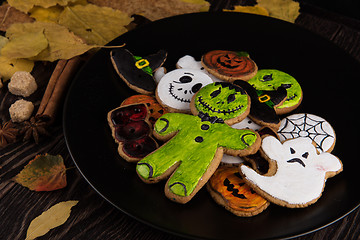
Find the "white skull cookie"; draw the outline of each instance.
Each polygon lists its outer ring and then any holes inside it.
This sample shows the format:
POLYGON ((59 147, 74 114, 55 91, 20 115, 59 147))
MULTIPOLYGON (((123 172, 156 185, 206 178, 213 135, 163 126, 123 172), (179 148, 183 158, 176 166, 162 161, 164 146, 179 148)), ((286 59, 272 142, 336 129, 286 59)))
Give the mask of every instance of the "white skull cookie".
POLYGON ((176 69, 165 74, 160 80, 157 87, 156 92, 156 97, 159 103, 170 112, 190 112, 190 102, 195 93, 199 91, 203 87, 213 82, 211 78, 207 75, 199 70, 189 69, 176 69))
POLYGON ((273 203, 283 206, 295 208, 298 207, 305 207, 317 201, 322 194, 325 185, 326 179, 333 176, 342 171, 342 163, 338 158, 330 153, 325 152, 318 154, 315 147, 310 139, 304 138, 291 139, 282 143, 274 137, 268 136, 263 139, 261 148, 265 155, 272 161, 276 161, 277 168, 275 174, 270 176, 261 175, 245 165, 240 166, 241 173, 253 189, 273 203))

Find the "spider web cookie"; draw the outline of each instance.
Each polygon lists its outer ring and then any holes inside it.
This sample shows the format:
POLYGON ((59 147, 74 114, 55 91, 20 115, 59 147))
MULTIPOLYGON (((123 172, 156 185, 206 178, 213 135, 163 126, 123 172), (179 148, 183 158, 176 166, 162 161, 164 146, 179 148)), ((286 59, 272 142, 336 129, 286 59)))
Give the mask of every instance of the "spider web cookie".
POLYGON ((316 148, 318 152, 331 152, 334 147, 336 139, 334 130, 328 121, 322 118, 312 114, 303 113, 299 114, 294 114, 282 119, 278 134, 282 142, 288 139, 301 138, 309 138, 316 143, 316 148))

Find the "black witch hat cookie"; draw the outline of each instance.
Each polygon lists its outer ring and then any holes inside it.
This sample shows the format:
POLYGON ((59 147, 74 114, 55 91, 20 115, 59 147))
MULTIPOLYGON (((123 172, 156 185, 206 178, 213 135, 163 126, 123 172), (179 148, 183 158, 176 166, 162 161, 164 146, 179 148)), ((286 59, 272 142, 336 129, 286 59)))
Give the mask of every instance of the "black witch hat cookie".
POLYGON ((167 52, 164 50, 160 50, 156 53, 149 55, 145 57, 135 56, 128 50, 123 48, 119 48, 111 51, 111 60, 114 67, 116 71, 119 75, 125 82, 130 88, 139 93, 146 94, 153 94, 156 88, 156 84, 153 77, 153 73, 165 62, 167 56, 167 52))
POLYGON ((250 97, 251 101, 251 107, 249 117, 256 123, 260 125, 265 126, 272 128, 276 130, 280 127, 280 120, 276 113, 274 108, 279 105, 283 103, 286 99, 287 95, 287 90, 283 87, 279 87, 275 90, 257 90, 247 82, 241 80, 237 80, 233 83, 239 86, 245 90, 250 97))

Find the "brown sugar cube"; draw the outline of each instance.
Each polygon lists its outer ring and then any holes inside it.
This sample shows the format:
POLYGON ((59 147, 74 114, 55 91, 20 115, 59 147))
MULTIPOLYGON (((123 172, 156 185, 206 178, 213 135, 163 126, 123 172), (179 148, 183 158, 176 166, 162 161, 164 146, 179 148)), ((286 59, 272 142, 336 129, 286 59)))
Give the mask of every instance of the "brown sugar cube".
POLYGON ((21 99, 22 100, 18 100, 10 106, 9 111, 11 119, 14 122, 22 122, 29 119, 34 109, 34 106, 32 102, 21 99))
POLYGON ((30 96, 33 93, 37 90, 37 86, 36 82, 34 78, 29 72, 23 71, 17 71, 12 76, 8 85, 8 88, 11 93, 15 95, 26 97, 30 96))

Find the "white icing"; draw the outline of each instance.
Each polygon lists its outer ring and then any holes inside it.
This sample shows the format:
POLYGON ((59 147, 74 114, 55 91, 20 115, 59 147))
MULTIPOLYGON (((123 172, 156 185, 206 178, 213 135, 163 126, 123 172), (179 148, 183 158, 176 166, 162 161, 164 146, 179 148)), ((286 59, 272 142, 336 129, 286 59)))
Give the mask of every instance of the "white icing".
POLYGON ((156 90, 157 95, 161 102, 163 104, 174 109, 185 111, 190 111, 190 103, 191 99, 196 92, 200 90, 200 88, 213 82, 209 76, 202 72, 198 70, 190 69, 177 69, 167 73, 161 78, 156 90))
MULTIPOLYGON (((246 117, 245 119, 238 123, 232 125, 231 127, 237 129, 251 129, 256 131, 260 129, 261 127, 261 126, 253 122, 250 118, 246 117)), ((223 163, 232 164, 239 164, 245 161, 241 158, 236 156, 236 157, 224 154, 222 161, 223 163)))
POLYGON ((234 165, 239 164, 244 162, 244 161, 241 157, 228 155, 227 154, 223 154, 223 156, 221 162, 226 164, 230 164, 234 165))
POLYGON ((261 127, 261 126, 252 121, 250 118, 246 117, 245 119, 238 123, 232 125, 231 127, 237 129, 250 129, 256 131, 258 131, 261 127))
POLYGON ((213 75, 211 74, 202 66, 201 61, 196 61, 195 58, 189 55, 185 55, 184 57, 180 58, 176 64, 176 67, 182 69, 180 68, 184 68, 191 69, 200 70, 206 74, 215 82, 224 82, 224 81, 219 79, 213 75))
POLYGON ((257 173, 252 169, 244 165, 239 168, 244 175, 246 179, 250 181, 263 191, 277 199, 292 205, 305 204, 320 197, 326 181, 325 176, 326 172, 334 172, 339 171, 342 167, 340 160, 335 156, 330 153, 325 152, 318 154, 315 147, 312 145, 312 141, 308 138, 300 138, 292 139, 282 143, 274 137, 268 136, 263 139, 261 147, 268 157, 277 163, 277 172, 272 176, 264 176, 257 173), (299 163, 291 160, 296 158, 300 159, 304 163, 305 167, 299 163))
POLYGON ((311 114, 302 113, 300 114, 294 114, 282 119, 278 132, 279 137, 280 141, 284 141, 288 139, 303 137, 311 139, 316 143, 317 147, 316 147, 319 152, 326 152, 330 150, 335 143, 335 133, 332 127, 329 122, 322 118, 318 116, 311 114))
POLYGON ((154 74, 154 78, 156 83, 158 84, 163 76, 166 74, 166 69, 163 67, 161 67, 157 69, 154 74))

